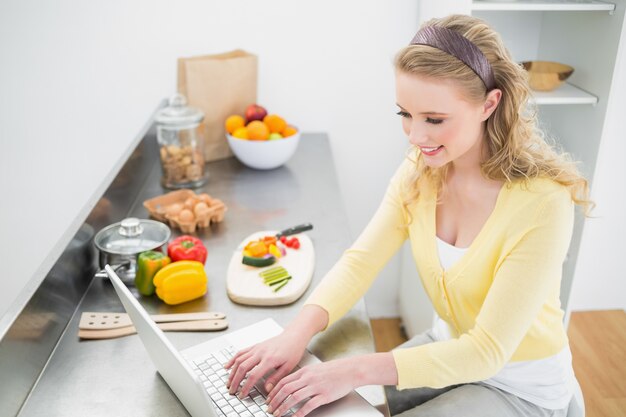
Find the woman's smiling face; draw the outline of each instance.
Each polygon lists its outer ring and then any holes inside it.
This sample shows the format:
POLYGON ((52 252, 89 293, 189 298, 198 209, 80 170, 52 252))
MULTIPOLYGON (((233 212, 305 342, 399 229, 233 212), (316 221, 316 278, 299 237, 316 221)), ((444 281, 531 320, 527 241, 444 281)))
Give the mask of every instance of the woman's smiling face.
POLYGON ((396 71, 396 97, 399 110, 398 114, 402 116, 402 126, 411 144, 420 148, 425 163, 432 168, 438 168, 451 162, 469 165, 480 165, 483 140, 483 123, 496 108, 499 96, 494 103, 490 103, 489 96, 485 103, 470 103, 463 97, 461 89, 450 81, 415 75, 400 71, 396 71))

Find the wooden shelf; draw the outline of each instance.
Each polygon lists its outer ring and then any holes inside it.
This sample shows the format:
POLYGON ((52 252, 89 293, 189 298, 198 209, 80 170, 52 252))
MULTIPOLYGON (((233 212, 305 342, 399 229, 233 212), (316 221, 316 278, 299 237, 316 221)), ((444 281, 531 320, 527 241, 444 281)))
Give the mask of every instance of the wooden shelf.
POLYGON ((569 83, 565 83, 557 89, 549 92, 533 91, 534 101, 539 105, 551 105, 574 104, 586 104, 595 105, 598 101, 597 97, 569 83))
POLYGON ((604 11, 613 12, 615 9, 615 4, 601 1, 593 0, 525 0, 521 1, 509 0, 473 0, 471 7, 473 11, 604 11))

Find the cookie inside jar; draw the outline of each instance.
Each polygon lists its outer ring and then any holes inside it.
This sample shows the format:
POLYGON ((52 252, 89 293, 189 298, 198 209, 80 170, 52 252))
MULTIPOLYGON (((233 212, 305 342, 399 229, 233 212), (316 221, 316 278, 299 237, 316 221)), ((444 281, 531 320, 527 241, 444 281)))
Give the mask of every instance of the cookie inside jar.
POLYGON ((163 174, 162 179, 162 185, 169 189, 195 188, 204 185, 208 177, 205 167, 202 132, 200 124, 205 115, 199 110, 188 106, 185 97, 180 94, 175 94, 169 100, 168 106, 158 111, 155 117, 157 124, 157 141, 160 147, 159 151, 163 174))

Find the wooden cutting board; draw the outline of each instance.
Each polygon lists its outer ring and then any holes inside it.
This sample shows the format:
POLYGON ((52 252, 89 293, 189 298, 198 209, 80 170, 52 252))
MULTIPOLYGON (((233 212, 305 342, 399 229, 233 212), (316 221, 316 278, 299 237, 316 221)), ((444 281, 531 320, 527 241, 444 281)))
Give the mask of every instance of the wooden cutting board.
POLYGON ((230 261, 227 274, 227 292, 230 299, 236 303, 249 305, 270 306, 289 304, 301 297, 310 284, 313 274, 315 262, 315 256, 313 244, 310 238, 304 233, 294 235, 289 237, 297 237, 300 242, 300 249, 286 248, 286 256, 280 258, 273 265, 259 268, 242 264, 242 250, 248 242, 267 236, 275 236, 278 231, 262 231, 253 234, 244 239, 235 250, 230 261), (259 273, 275 266, 281 266, 287 270, 292 277, 286 285, 276 292, 269 286, 265 284, 259 273))

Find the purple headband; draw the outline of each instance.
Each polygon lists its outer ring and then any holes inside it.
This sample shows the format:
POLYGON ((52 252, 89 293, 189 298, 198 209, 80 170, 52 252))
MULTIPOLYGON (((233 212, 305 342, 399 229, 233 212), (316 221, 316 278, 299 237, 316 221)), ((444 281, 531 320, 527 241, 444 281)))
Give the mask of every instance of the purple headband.
POLYGON ((431 46, 457 58, 474 71, 484 83, 488 91, 492 90, 496 85, 491 65, 485 56, 476 45, 459 33, 448 28, 436 26, 427 26, 418 31, 410 43, 411 44, 431 46))

